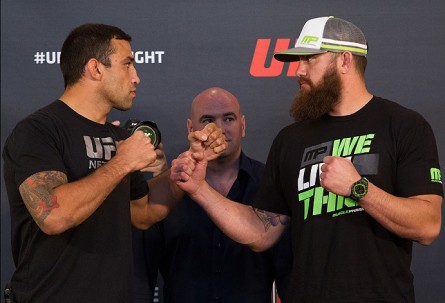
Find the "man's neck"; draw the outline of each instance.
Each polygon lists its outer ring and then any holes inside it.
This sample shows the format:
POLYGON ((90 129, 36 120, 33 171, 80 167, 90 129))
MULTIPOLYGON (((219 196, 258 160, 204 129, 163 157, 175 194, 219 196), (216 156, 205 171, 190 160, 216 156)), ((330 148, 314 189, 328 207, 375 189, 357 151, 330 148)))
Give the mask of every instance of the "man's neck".
POLYGON ((62 96, 61 95, 59 99, 66 104, 73 110, 82 116, 94 122, 104 124, 106 121, 107 116, 111 108, 104 103, 100 103, 93 92, 89 91, 86 88, 75 86, 66 89, 62 96))
POLYGON ((342 93, 339 102, 334 107, 329 114, 332 116, 345 116, 350 115, 358 111, 362 108, 371 100, 373 96, 366 88, 364 82, 360 81, 355 81, 350 85, 346 85, 342 87, 342 93))

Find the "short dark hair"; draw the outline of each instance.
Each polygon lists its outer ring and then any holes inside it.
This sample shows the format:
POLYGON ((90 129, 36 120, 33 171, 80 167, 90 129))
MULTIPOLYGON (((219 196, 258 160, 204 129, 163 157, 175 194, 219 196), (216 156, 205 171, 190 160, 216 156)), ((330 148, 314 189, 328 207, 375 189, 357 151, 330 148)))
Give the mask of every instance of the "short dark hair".
POLYGON ((77 82, 84 75, 84 67, 91 58, 94 58, 106 66, 112 66, 108 57, 116 51, 111 45, 111 39, 131 41, 131 36, 119 28, 114 26, 103 24, 84 24, 73 29, 65 40, 62 47, 60 59, 60 66, 64 79, 65 88, 77 82))
POLYGON ((365 72, 367 64, 367 58, 363 56, 361 56, 353 55, 353 56, 355 63, 356 68, 359 73, 363 78, 364 79, 365 72))

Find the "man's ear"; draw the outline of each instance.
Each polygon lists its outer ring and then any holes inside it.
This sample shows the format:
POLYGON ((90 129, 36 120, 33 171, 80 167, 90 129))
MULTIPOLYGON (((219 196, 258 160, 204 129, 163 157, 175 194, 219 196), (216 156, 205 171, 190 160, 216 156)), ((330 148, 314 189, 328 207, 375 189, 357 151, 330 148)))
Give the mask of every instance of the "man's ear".
POLYGON ((191 120, 192 119, 187 119, 187 127, 188 133, 194 132, 193 131, 193 124, 191 120))
POLYGON ((91 78, 95 79, 100 80, 102 76, 102 74, 101 70, 102 66, 98 60, 96 59, 90 59, 87 63, 85 69, 86 74, 90 76, 91 78))
POLYGON ((351 52, 346 52, 348 51, 341 53, 341 65, 340 70, 342 73, 346 73, 352 68, 353 62, 353 56, 351 52))
POLYGON ((245 135, 246 129, 246 124, 245 115, 242 115, 241 120, 242 118, 241 122, 242 126, 242 136, 244 139, 245 135))

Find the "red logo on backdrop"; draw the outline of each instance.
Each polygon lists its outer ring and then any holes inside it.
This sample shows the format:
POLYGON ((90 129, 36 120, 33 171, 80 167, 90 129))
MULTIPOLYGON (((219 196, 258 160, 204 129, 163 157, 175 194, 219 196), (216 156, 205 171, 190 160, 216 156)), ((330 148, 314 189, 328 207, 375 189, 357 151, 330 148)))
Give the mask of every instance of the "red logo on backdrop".
POLYGON ((279 76, 285 72, 287 77, 292 77, 296 75, 296 71, 298 67, 298 62, 292 62, 288 64, 287 73, 284 68, 286 63, 278 61, 273 58, 273 53, 283 50, 291 48, 295 45, 290 45, 290 39, 286 38, 281 38, 276 40, 275 47, 272 51, 270 48, 271 44, 271 39, 258 39, 253 56, 250 69, 250 74, 254 77, 275 77, 279 76), (266 64, 270 62, 267 67, 266 64))

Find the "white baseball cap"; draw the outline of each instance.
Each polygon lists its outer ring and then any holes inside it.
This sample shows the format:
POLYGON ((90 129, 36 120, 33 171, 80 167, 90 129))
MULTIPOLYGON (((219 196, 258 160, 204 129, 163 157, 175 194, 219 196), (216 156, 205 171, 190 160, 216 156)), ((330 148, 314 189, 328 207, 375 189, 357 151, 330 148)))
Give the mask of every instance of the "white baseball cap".
POLYGON ((274 59, 284 62, 299 61, 301 55, 310 55, 328 52, 341 52, 348 51, 355 55, 366 57, 368 48, 366 40, 362 31, 355 25, 345 20, 331 16, 327 17, 321 17, 308 20, 305 24, 296 43, 294 48, 274 53, 274 59))

